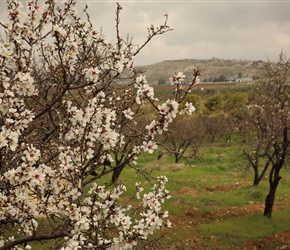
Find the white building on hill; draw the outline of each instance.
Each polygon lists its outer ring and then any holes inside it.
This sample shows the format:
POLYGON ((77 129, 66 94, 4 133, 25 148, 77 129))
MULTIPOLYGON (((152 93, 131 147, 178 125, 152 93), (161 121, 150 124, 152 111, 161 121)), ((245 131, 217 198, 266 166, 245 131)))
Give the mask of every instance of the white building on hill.
POLYGON ((236 77, 235 82, 249 82, 254 80, 250 77, 245 77, 243 78, 237 78, 236 77))

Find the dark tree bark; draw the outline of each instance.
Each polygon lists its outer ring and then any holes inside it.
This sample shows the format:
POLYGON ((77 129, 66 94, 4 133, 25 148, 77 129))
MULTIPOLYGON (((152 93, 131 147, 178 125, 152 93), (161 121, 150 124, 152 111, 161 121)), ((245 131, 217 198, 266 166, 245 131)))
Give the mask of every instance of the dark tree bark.
POLYGON ((115 160, 116 164, 113 168, 113 172, 112 174, 111 181, 113 185, 117 185, 121 174, 123 170, 128 164, 130 161, 130 159, 135 155, 132 155, 128 158, 125 157, 125 155, 120 155, 118 158, 118 154, 119 153, 115 152, 115 160))
POLYGON ((123 166, 117 167, 115 168, 113 172, 111 180, 113 184, 117 184, 120 176, 123 170, 126 165, 121 165, 123 166))
POLYGON ((268 160, 264 167, 262 172, 261 173, 260 175, 259 172, 258 166, 252 168, 254 168, 254 181, 253 185, 256 186, 260 183, 264 176, 268 168, 270 162, 268 160))
POLYGON ((272 217, 272 213, 275 199, 276 192, 279 182, 282 178, 279 174, 281 169, 283 165, 283 161, 279 161, 278 163, 273 165, 270 174, 269 179, 270 189, 265 201, 264 214, 265 217, 270 218, 272 217))
POLYGON ((268 218, 270 218, 272 217, 272 213, 274 204, 276 191, 280 180, 283 178, 279 176, 280 177, 276 178, 273 182, 270 182, 270 188, 269 193, 266 197, 264 211, 264 216, 268 218))

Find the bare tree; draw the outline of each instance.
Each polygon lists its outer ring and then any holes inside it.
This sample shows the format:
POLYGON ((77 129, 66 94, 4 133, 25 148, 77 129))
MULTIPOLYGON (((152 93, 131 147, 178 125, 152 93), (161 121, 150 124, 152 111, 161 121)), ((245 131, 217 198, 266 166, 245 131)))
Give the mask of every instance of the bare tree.
POLYGON ((234 125, 233 119, 231 115, 221 114, 214 114, 216 115, 207 116, 209 115, 204 115, 200 117, 202 124, 203 122, 204 130, 204 137, 208 139, 212 143, 223 138, 224 138, 227 143, 231 140, 231 136, 235 128, 234 125))
POLYGON ((175 163, 177 163, 183 158, 187 159, 200 158, 198 153, 203 141, 205 133, 204 127, 202 125, 201 121, 198 116, 196 117, 190 117, 181 116, 176 119, 172 124, 170 124, 168 132, 163 135, 164 140, 162 143, 167 151, 174 154, 175 159, 175 163))

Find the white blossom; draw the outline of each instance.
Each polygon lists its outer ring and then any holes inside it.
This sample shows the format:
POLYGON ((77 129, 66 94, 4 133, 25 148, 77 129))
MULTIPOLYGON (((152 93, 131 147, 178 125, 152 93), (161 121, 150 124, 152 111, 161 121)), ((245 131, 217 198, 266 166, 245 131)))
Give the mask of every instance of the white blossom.
POLYGON ((133 118, 132 116, 134 115, 134 112, 132 112, 131 108, 129 108, 127 109, 123 111, 122 111, 127 119, 130 120, 134 119, 133 118))
POLYGON ((151 140, 147 142, 145 140, 143 143, 143 148, 144 152, 147 152, 151 154, 153 153, 155 149, 157 149, 158 146, 152 141, 151 140))
POLYGON ((99 79, 100 70, 96 67, 94 68, 84 69, 83 72, 85 75, 85 77, 87 81, 97 83, 99 79))
POLYGON ((171 85, 178 84, 183 84, 184 82, 185 74, 184 76, 183 72, 178 72, 180 73, 175 73, 174 75, 169 78, 169 81, 171 85))
POLYGON ((197 110, 196 109, 192 104, 193 103, 188 103, 187 101, 182 109, 181 108, 180 114, 183 115, 181 114, 186 114, 190 115, 197 110))

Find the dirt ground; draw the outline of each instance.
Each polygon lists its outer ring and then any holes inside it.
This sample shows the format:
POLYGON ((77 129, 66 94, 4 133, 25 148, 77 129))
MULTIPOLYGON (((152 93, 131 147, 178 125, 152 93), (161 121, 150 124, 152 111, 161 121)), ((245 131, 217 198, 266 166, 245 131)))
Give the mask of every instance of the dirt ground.
MULTIPOLYGON (((198 212, 197 208, 193 208, 186 212, 185 216, 171 216, 170 220, 175 227, 179 228, 185 232, 192 227, 197 225, 201 223, 213 223, 229 217, 241 217, 253 213, 263 213, 264 205, 262 204, 250 204, 240 207, 234 207, 222 209, 212 212, 206 212, 202 213, 198 212)), ((269 249, 269 246, 275 246, 272 250, 290 250, 289 244, 290 242, 290 229, 277 234, 274 234, 270 236, 258 239, 260 240, 246 242, 241 246, 237 248, 233 248, 230 250, 248 250, 265 249, 269 249)), ((187 249, 186 246, 188 246, 188 249, 203 250, 219 250, 218 246, 214 249, 203 248, 205 247, 203 245, 205 240, 211 240, 209 239, 200 239, 191 235, 182 243, 182 250, 187 249)), ((275 204, 275 211, 289 207, 289 206, 281 204, 290 204, 290 200, 288 197, 287 199, 281 200, 275 204)), ((186 189, 178 191, 180 192, 195 195, 192 189, 186 189)), ((221 191, 225 191, 227 190, 222 190, 227 187, 220 187, 221 191)))

